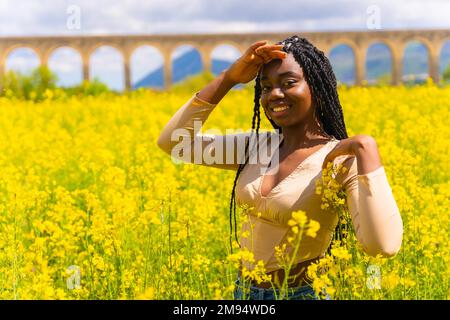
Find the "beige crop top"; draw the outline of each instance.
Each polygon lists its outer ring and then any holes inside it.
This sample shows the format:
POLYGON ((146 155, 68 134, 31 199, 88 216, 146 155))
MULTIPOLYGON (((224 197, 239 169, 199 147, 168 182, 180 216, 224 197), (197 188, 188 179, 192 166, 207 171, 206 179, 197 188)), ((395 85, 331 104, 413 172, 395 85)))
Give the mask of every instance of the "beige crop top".
MULTIPOLYGON (((263 175, 270 174, 275 167, 257 163, 247 164, 239 177, 236 187, 236 205, 251 207, 247 211, 248 219, 242 225, 240 242, 242 247, 253 252, 255 261, 263 260, 267 272, 279 269, 274 248, 285 243, 289 254, 292 250, 287 239, 291 231, 287 223, 294 211, 301 210, 305 212, 307 217, 321 223, 316 237, 303 236, 294 264, 321 256, 326 252, 338 221, 338 214, 330 209, 325 210, 321 208, 321 196, 315 193, 315 181, 321 178, 321 167, 326 155, 340 140, 332 139, 302 162, 291 174, 277 184, 266 197, 261 195, 261 187, 263 175)), ((357 239, 362 246, 365 252, 373 256, 380 254, 387 257, 394 256, 399 250, 402 242, 403 230, 402 220, 383 166, 367 174, 358 175, 356 157, 352 156, 341 156, 333 160, 336 164, 340 163, 348 169, 345 173, 338 174, 335 179, 341 183, 345 191, 349 210, 357 239)), ((158 142, 160 148, 177 159, 193 163, 195 150, 192 146, 190 154, 177 153, 173 154, 173 148, 184 138, 192 144, 199 143, 206 154, 219 154, 223 161, 219 164, 197 159, 194 163, 237 171, 238 165, 237 159, 229 164, 225 164, 226 157, 233 157, 235 153, 242 160, 244 155, 239 153, 238 143, 233 144, 234 148, 226 148, 228 139, 236 140, 248 138, 251 132, 227 135, 199 135, 199 121, 203 124, 217 104, 212 104, 199 98, 196 92, 172 117, 161 132, 158 142), (171 136, 173 132, 179 132, 173 140, 171 136), (224 150, 216 150, 222 145, 224 150)), ((267 140, 260 147, 268 147, 268 141, 278 133, 266 131, 267 140)), ((254 267, 248 262, 243 260, 243 265, 250 269, 254 267)), ((283 138, 281 133, 278 138, 283 138)))

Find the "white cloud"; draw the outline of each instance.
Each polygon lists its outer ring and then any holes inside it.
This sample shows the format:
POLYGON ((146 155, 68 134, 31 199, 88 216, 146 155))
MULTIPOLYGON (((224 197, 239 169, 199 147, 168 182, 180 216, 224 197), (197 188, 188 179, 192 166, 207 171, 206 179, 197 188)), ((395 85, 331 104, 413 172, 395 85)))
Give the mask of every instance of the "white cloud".
POLYGON ((127 0, 116 1, 100 0, 43 0, 39 1, 25 0, 0 0, 0 35, 57 34, 80 34, 107 33, 120 34, 133 33, 137 34, 148 33, 156 34, 167 33, 193 33, 291 31, 336 30, 355 29, 366 30, 367 15, 366 10, 370 5, 380 6, 382 29, 399 28, 450 28, 448 16, 450 9, 450 0, 396 0, 337 0, 333 2, 322 0, 309 1, 285 0, 279 4, 269 0, 250 0, 246 1, 230 0, 213 3, 207 0, 155 0, 149 1, 127 0), (69 5, 78 5, 81 10, 81 30, 69 30, 66 25, 68 15, 65 11, 69 5))
POLYGON ((212 58, 214 59, 218 59, 228 61, 235 61, 241 55, 238 49, 230 45, 220 45, 216 47, 215 47, 212 53, 212 58))
POLYGON ((186 53, 187 52, 194 49, 193 48, 193 47, 189 45, 182 45, 178 47, 174 50, 174 51, 172 55, 172 60, 176 59, 180 57, 186 53))

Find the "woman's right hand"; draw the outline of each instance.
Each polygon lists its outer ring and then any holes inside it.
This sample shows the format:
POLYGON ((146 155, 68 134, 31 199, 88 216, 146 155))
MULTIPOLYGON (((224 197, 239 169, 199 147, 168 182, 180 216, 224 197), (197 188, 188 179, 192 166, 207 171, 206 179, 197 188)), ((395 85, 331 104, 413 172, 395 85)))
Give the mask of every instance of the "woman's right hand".
POLYGON ((254 43, 246 50, 244 54, 233 63, 225 72, 225 76, 227 80, 234 84, 243 83, 247 83, 255 78, 261 66, 276 58, 281 59, 285 58, 287 56, 286 52, 282 51, 283 45, 273 45, 267 44, 267 41, 263 40, 254 43))

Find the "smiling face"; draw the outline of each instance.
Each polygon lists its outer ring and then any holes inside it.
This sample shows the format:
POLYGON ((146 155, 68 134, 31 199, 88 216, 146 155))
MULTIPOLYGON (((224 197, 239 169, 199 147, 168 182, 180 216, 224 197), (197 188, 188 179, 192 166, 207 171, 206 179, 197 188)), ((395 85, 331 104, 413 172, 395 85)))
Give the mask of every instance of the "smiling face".
POLYGON ((310 90, 303 73, 302 69, 291 52, 283 59, 275 59, 262 66, 260 84, 262 89, 261 96, 261 105, 265 110, 267 115, 280 127, 286 127, 308 122, 313 121, 314 113, 314 109, 310 90))

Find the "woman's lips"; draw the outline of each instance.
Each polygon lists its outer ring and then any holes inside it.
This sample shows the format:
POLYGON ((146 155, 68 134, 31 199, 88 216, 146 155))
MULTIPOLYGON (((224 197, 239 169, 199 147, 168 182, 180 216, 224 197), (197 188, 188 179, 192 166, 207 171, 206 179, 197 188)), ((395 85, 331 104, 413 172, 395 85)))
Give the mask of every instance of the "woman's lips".
POLYGON ((291 105, 285 104, 281 105, 280 105, 269 107, 270 113, 272 116, 277 117, 283 116, 287 114, 291 108, 291 105))

